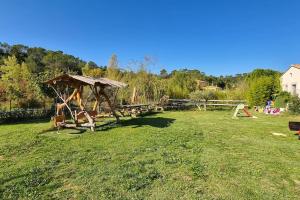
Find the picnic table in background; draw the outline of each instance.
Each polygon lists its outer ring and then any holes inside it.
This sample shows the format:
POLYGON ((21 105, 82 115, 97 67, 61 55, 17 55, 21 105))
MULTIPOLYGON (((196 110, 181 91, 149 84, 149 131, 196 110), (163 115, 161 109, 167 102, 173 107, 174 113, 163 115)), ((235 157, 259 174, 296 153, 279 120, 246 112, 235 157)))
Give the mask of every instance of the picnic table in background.
POLYGON ((136 117, 136 116, 150 112, 153 110, 153 106, 152 106, 149 104, 136 104, 132 105, 121 105, 118 109, 122 116, 129 116, 136 117))

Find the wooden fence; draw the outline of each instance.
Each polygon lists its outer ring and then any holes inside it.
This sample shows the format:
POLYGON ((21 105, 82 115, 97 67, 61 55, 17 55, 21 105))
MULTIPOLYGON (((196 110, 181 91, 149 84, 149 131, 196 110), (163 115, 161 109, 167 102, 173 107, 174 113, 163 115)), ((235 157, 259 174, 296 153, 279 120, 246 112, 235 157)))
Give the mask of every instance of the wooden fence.
POLYGON ((239 104, 246 104, 246 101, 244 100, 212 100, 204 101, 206 100, 195 101, 188 99, 169 99, 167 103, 164 105, 163 106, 164 110, 173 110, 171 109, 180 110, 187 109, 196 107, 200 110, 204 109, 205 110, 208 108, 206 107, 214 108, 235 107, 239 104))

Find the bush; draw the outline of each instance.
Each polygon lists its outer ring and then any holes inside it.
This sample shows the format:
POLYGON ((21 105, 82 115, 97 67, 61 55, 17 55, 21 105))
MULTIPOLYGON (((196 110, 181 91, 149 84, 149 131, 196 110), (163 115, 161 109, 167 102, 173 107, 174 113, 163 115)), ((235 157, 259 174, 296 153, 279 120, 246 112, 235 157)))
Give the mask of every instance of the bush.
POLYGON ((293 96, 290 101, 289 106, 289 111, 294 114, 299 114, 300 112, 300 98, 296 96, 293 96))
POLYGON ((228 89, 220 91, 216 91, 217 99, 228 100, 244 100, 246 99, 245 95, 246 93, 244 88, 242 88, 238 87, 240 88, 228 89))
POLYGON ((37 101, 39 100, 33 99, 28 99, 26 100, 22 100, 18 102, 19 106, 18 104, 19 108, 41 108, 42 106, 41 102, 37 101))
POLYGON ((212 91, 197 91, 190 93, 190 95, 189 95, 192 100, 197 101, 205 100, 206 101, 216 99, 218 99, 218 96, 217 98, 216 92, 212 91))
POLYGON ((290 94, 291 93, 289 93, 285 91, 281 92, 280 92, 278 96, 276 98, 274 103, 275 107, 280 108, 285 108, 287 104, 291 99, 292 98, 290 94))
POLYGON ((264 106, 267 100, 272 99, 272 96, 277 93, 280 89, 280 87, 279 78, 275 80, 274 77, 270 77, 265 76, 258 78, 250 83, 250 87, 247 94, 247 98, 251 106, 264 106))
POLYGON ((216 97, 216 98, 213 99, 229 99, 227 98, 228 94, 226 90, 220 90, 218 91, 214 91, 214 93, 216 97))

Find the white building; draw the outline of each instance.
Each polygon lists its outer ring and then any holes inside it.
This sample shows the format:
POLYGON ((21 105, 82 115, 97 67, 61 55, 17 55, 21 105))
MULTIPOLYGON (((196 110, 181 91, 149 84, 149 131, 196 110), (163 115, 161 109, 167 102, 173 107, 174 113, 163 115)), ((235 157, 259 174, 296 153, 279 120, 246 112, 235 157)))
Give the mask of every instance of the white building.
POLYGON ((281 76, 281 84, 283 91, 286 91, 294 95, 298 95, 300 98, 300 64, 292 64, 289 69, 281 76))

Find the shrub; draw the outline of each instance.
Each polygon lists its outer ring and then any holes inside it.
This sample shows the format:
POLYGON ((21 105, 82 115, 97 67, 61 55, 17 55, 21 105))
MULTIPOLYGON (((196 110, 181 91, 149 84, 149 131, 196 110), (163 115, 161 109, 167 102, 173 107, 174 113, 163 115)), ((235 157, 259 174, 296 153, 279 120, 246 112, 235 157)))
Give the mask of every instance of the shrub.
POLYGON ((291 100, 292 97, 291 97, 290 93, 289 93, 285 91, 281 92, 280 92, 276 98, 274 103, 275 107, 279 108, 283 108, 286 107, 287 103, 291 100))
POLYGON ((217 94, 216 96, 216 92, 212 91, 197 91, 190 93, 190 95, 189 95, 192 100, 197 101, 205 100, 206 101, 214 99, 218 99, 217 94))
POLYGON ((18 103, 19 108, 41 108, 42 106, 41 102, 37 101, 39 100, 33 99, 26 99, 28 100, 23 99, 25 100, 20 100, 18 103))
POLYGON ((221 90, 219 91, 214 91, 214 93, 216 97, 216 98, 213 99, 228 99, 228 94, 226 90, 221 90))
MULTIPOLYGON (((195 101, 199 109, 199 106, 197 104, 197 102, 205 100, 203 101, 207 102, 209 100, 218 99, 218 97, 214 91, 210 91, 206 90, 208 91, 197 91, 190 93, 190 96, 189 94, 191 100, 195 101)), ((204 103, 204 110, 206 110, 206 103, 204 103)))
POLYGON ((252 106, 256 105, 257 106, 264 106, 267 100, 272 99, 272 96, 277 93, 279 92, 280 88, 279 77, 278 79, 274 79, 274 77, 270 77, 264 76, 259 78, 258 78, 250 83, 250 87, 247 93, 247 101, 248 99, 250 105, 252 106))
POLYGON ((289 110, 291 113, 298 114, 300 113, 300 98, 297 96, 293 96, 290 101, 289 106, 289 110))

